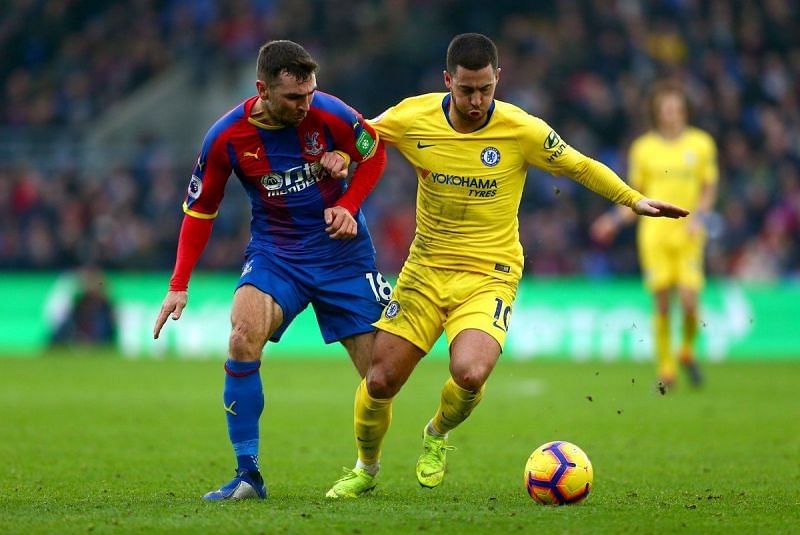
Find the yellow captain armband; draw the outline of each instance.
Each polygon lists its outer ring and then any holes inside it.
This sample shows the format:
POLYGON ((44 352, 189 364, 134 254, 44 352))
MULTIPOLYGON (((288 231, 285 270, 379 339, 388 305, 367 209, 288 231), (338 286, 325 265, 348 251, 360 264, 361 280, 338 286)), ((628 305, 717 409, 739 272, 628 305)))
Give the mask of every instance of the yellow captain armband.
POLYGON ((350 155, 343 151, 339 150, 335 150, 331 152, 338 154, 344 158, 346 166, 349 166, 351 162, 351 158, 350 155))
POLYGON ((203 219, 207 220, 216 218, 218 214, 218 210, 212 214, 207 214, 195 211, 190 209, 186 201, 184 201, 183 205, 183 209, 184 213, 191 216, 199 219, 203 219))

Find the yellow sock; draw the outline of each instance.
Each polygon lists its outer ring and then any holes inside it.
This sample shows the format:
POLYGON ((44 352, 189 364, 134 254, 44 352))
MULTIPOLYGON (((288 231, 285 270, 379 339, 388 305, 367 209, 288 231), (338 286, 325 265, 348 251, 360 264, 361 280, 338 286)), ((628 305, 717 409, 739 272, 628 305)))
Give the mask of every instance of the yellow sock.
POLYGON ((483 393, 484 387, 482 386, 480 390, 476 392, 466 390, 457 385, 451 376, 445 384, 441 394, 440 405, 432 421, 433 428, 440 434, 445 434, 456 427, 467 418, 480 401, 483 393))
POLYGON ((672 379, 676 373, 676 365, 672 356, 670 346, 670 326, 669 315, 656 312, 654 319, 655 349, 659 377, 672 379))
POLYGON ((693 350, 698 328, 698 319, 696 311, 684 315, 683 322, 683 338, 681 352, 681 359, 685 362, 691 362, 693 359, 693 350))
POLYGON ((365 380, 362 380, 357 389, 355 399, 355 432, 358 456, 362 463, 370 465, 379 462, 382 442, 390 424, 392 415, 392 398, 386 399, 374 399, 368 393, 365 380))

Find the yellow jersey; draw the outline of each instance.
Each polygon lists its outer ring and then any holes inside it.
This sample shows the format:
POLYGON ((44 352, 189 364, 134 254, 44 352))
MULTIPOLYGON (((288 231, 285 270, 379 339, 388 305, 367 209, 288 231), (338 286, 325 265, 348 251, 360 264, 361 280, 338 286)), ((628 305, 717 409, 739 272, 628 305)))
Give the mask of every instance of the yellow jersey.
POLYGON ((397 148, 416 169, 418 183, 416 205, 416 232, 407 261, 428 266, 485 273, 506 280, 517 280, 521 276, 523 265, 522 247, 519 241, 518 211, 528 167, 532 165, 556 175, 568 176, 617 203, 631 207, 643 196, 630 188, 608 167, 580 153, 565 142, 542 120, 509 103, 493 100, 486 123, 473 133, 460 133, 453 128, 448 117, 450 93, 432 93, 405 99, 370 122, 382 140, 397 148))
MULTIPOLYGON (((642 192, 647 196, 675 204, 693 212, 697 209, 703 189, 706 185, 714 185, 718 180, 717 151, 715 143, 711 136, 702 130, 689 126, 678 138, 670 141, 654 131, 650 131, 635 140, 630 149, 628 175, 631 186, 642 192)), ((642 218, 639 224, 640 239, 649 240, 658 240, 662 243, 681 243, 688 238, 688 218, 679 219, 657 218, 642 218)))

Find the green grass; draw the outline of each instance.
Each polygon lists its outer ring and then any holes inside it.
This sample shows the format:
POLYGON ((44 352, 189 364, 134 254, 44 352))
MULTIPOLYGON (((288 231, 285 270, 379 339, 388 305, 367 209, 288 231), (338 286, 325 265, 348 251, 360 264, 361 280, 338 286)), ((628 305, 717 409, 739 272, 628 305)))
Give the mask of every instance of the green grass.
POLYGON ((221 362, 161 361, 127 361, 115 358, 62 356, 30 360, 0 359, 0 533, 153 533, 400 533, 619 532, 642 533, 671 532, 796 532, 800 523, 800 407, 797 396, 800 368, 798 363, 732 363, 707 367, 710 382, 702 393, 681 389, 662 397, 653 391, 649 364, 499 363, 482 402, 469 421, 451 435, 450 471, 442 487, 433 491, 419 488, 413 476, 422 427, 435 408, 447 371, 444 361, 423 362, 394 404, 394 421, 386 440, 380 483, 375 493, 361 500, 326 501, 322 494, 355 458, 352 430, 352 402, 357 376, 344 359, 336 361, 267 361, 262 369, 267 405, 262 421, 262 464, 272 497, 264 502, 206 504, 199 497, 228 479, 234 468, 221 405, 221 362), (575 507, 540 507, 526 495, 522 467, 535 446, 555 438, 575 442, 587 452, 595 467, 595 487, 587 501, 575 507))

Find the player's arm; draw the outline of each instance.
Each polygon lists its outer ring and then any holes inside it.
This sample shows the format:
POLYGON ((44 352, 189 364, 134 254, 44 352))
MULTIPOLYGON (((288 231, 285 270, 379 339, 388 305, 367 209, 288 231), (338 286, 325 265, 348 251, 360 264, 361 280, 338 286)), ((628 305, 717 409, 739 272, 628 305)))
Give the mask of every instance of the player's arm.
POLYGON ((697 209, 698 215, 705 216, 712 212, 718 196, 718 186, 716 182, 711 183, 707 183, 703 185, 700 196, 697 209))
POLYGON ((688 216, 689 211, 670 203, 646 197, 641 193, 631 188, 615 173, 605 165, 574 150, 575 154, 575 164, 566 170, 563 174, 619 205, 630 208, 636 215, 654 217, 664 217, 676 219, 688 216))
POLYGON ((619 205, 630 208, 635 214, 656 217, 680 218, 688 215, 688 211, 669 203, 646 197, 626 184, 620 177, 604 164, 584 155, 570 146, 553 130, 543 121, 529 116, 527 124, 522 125, 519 138, 522 149, 529 163, 546 170, 552 174, 566 176, 619 205))
POLYGON ((352 135, 348 135, 341 141, 346 150, 337 150, 322 156, 321 163, 333 176, 346 176, 346 170, 352 158, 359 162, 347 190, 332 208, 326 209, 325 219, 329 226, 326 230, 334 238, 340 239, 355 236, 357 225, 354 218, 349 216, 355 216, 362 203, 373 189, 382 175, 387 162, 385 142, 396 144, 406 131, 408 122, 402 119, 405 101, 393 107, 371 121, 364 121, 361 116, 351 109, 353 130, 352 135), (352 236, 345 226, 353 229, 352 236))
MULTIPOLYGON (((328 161, 335 160, 344 168, 352 161, 358 163, 346 191, 337 201, 335 205, 324 210, 324 217, 327 225, 326 230, 332 239, 351 239, 356 236, 358 227, 355 216, 364 200, 374 188, 383 172, 386 164, 385 149, 374 129, 353 109, 343 105, 343 115, 347 120, 330 125, 336 149, 322 157, 328 161)), ((324 168, 326 163, 321 160, 324 168)))
POLYGON ((702 214, 706 214, 712 211, 716 202, 718 194, 718 188, 717 183, 708 183, 703 186, 698 206, 698 212, 702 214))
POLYGON ((358 163, 354 172, 347 190, 335 204, 344 208, 353 215, 357 213, 366 198, 376 185, 382 175, 386 165, 387 159, 385 146, 381 140, 378 140, 372 152, 369 156, 358 163))
POLYGON ((387 161, 385 145, 379 140, 372 156, 358 164, 354 172, 347 190, 334 206, 325 210, 325 221, 329 225, 326 229, 332 239, 347 239, 357 236, 357 224, 354 218, 363 202, 375 186, 382 175, 387 161))
MULTIPOLYGON (((347 162, 336 162, 346 169, 350 162, 349 158, 352 153, 356 161, 360 162, 357 166, 347 190, 334 207, 325 210, 325 220, 330 226, 325 230, 331 234, 331 238, 354 237, 357 226, 354 217, 360 206, 375 186, 384 171, 387 162, 385 142, 396 146, 408 127, 408 121, 403 118, 406 101, 390 108, 373 120, 365 121, 356 111, 353 124, 356 154, 341 150, 329 152, 331 160, 341 155, 347 162), (352 236, 348 233, 343 235, 340 230, 344 228, 345 223, 354 230, 352 236), (374 149, 370 149, 371 141, 374 141, 374 149), (361 132, 356 134, 361 127, 361 132)), ((344 139, 344 146, 350 146, 349 139, 344 139)))
POLYGON ((702 186, 696 211, 693 214, 689 222, 688 229, 690 234, 696 234, 704 232, 708 226, 713 214, 713 208, 716 201, 718 188, 716 183, 707 183, 702 186))
MULTIPOLYGON (((607 244, 611 242, 622 227, 629 225, 636 220, 636 213, 624 205, 616 205, 599 217, 590 227, 590 234, 595 241, 602 244, 607 244)), ((628 161, 628 179, 633 189, 646 191, 646 182, 644 161, 645 157, 642 153, 642 144, 637 140, 630 149, 628 161)))
POLYGON ((179 319, 188 301, 188 285, 191 274, 210 237, 214 220, 224 193, 224 187, 231 170, 227 157, 218 149, 222 142, 217 143, 207 138, 191 177, 186 199, 183 205, 184 217, 179 236, 175 265, 168 290, 155 323, 153 333, 154 339, 158 339, 161 329, 170 315, 174 321, 179 319), (207 145, 211 145, 211 150, 206 151, 207 145))
POLYGON ((636 219, 636 214, 633 210, 621 205, 617 205, 600 216, 594 221, 590 227, 590 236, 597 242, 601 244, 608 244, 613 240, 621 228, 630 224, 636 219))
POLYGON ((718 184, 719 174, 717 160, 717 153, 716 146, 712 138, 708 135, 702 155, 703 160, 699 171, 702 184, 699 201, 695 212, 690 223, 690 231, 701 231, 706 226, 715 206, 718 194, 718 184))
POLYGON ((323 156, 322 164, 334 176, 346 175, 346 170, 350 163, 351 153, 355 160, 360 162, 357 166, 347 190, 333 207, 325 210, 326 231, 330 233, 332 238, 345 239, 356 236, 357 226, 354 217, 363 202, 375 186, 382 175, 387 162, 385 142, 396 145, 408 127, 408 121, 402 120, 405 101, 390 108, 373 120, 365 121, 360 115, 353 111, 353 136, 343 139, 343 146, 352 148, 350 152, 346 150, 337 150, 323 156), (351 146, 350 139, 354 139, 355 143, 351 146), (344 160, 336 161, 339 156, 344 160))

